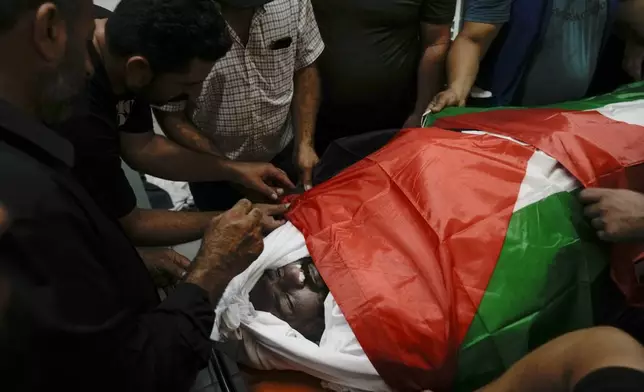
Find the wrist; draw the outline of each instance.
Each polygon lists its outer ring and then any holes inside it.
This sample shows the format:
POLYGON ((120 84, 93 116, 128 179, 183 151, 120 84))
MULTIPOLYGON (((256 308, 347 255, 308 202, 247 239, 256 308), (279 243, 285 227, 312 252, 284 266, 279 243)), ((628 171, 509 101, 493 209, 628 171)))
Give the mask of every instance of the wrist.
POLYGON ((220 256, 209 256, 198 254, 193 263, 193 267, 186 277, 185 282, 194 284, 211 293, 216 291, 225 289, 225 286, 238 274, 230 268, 225 267, 222 262, 214 259, 220 259, 220 256))

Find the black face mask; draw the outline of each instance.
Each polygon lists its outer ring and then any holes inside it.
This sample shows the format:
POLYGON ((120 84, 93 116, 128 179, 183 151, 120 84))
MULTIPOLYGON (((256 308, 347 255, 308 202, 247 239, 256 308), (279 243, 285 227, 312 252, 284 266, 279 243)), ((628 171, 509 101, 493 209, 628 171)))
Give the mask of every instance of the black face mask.
POLYGON ((225 5, 236 8, 254 8, 259 7, 274 0, 217 0, 220 4, 225 5))

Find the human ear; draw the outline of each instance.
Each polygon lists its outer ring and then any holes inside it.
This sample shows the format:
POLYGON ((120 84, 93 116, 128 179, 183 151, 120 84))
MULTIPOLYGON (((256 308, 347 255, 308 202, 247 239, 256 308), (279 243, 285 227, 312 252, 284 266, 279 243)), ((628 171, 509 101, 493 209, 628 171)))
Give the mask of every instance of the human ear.
POLYGON ((125 82, 128 87, 135 90, 138 90, 150 84, 153 78, 153 73, 148 61, 143 56, 133 56, 126 61, 125 68, 125 82))
POLYGON ((63 18, 60 11, 56 5, 50 2, 46 2, 37 8, 34 19, 33 28, 33 43, 37 52, 46 62, 56 64, 62 61, 65 57, 68 38, 67 24, 63 18))

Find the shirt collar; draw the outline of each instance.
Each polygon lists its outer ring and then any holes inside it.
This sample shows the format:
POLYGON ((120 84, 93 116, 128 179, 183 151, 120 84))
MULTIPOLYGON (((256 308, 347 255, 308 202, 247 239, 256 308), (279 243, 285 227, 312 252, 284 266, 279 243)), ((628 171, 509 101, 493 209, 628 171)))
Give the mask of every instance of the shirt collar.
POLYGON ((61 161, 71 167, 74 161, 74 150, 72 144, 39 121, 31 117, 17 108, 0 98, 0 128, 30 142, 46 152, 53 157, 61 161))

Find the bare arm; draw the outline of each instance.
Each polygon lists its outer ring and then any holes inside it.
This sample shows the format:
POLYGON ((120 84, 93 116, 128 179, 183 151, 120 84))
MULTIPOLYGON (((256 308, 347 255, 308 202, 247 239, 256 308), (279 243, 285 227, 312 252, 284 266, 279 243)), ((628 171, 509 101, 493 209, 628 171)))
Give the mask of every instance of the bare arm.
POLYGON ((142 133, 130 133, 120 132, 122 158, 134 169, 161 178, 177 181, 223 181, 230 180, 232 176, 232 171, 228 160, 206 154, 193 151, 181 146, 165 137, 150 132, 142 133))
POLYGON ((479 392, 539 392, 543 391, 556 392, 565 392, 572 391, 574 387, 583 377, 596 370, 607 367, 623 367, 644 370, 644 348, 630 336, 623 332, 612 328, 603 327, 579 331, 567 334, 548 343, 531 353, 518 362, 496 381, 489 385, 479 390, 479 392))
POLYGON ((300 179, 306 189, 312 185, 312 169, 316 166, 319 161, 314 149, 314 140, 315 126, 320 100, 320 81, 318 71, 314 62, 313 64, 296 71, 294 78, 294 95, 292 106, 295 130, 295 140, 296 162, 300 170, 300 179))
POLYGON ((269 163, 257 163, 235 162, 228 159, 194 151, 179 145, 165 137, 157 135, 151 132, 141 133, 127 133, 121 132, 121 153, 124 160, 134 169, 158 177, 171 180, 192 182, 213 181, 228 181, 236 183, 276 200, 282 186, 289 189, 294 187, 286 174, 269 163), (278 185, 276 187, 268 183, 278 185))
POLYGON ((421 23, 420 29, 422 50, 421 58, 418 69, 417 84, 417 95, 415 107, 413 112, 406 124, 407 127, 419 126, 421 117, 428 105, 430 100, 439 92, 445 81, 445 61, 450 45, 450 26, 425 23, 421 23))
POLYGON ((434 112, 440 111, 447 106, 463 106, 478 74, 480 61, 486 53, 490 45, 496 37, 502 25, 473 22, 465 22, 463 29, 456 38, 448 54, 447 65, 448 89, 435 97, 428 109, 434 112))
POLYGON ((197 240, 202 237, 205 229, 207 228, 213 217, 219 215, 219 212, 183 212, 160 210, 151 210, 135 208, 132 212, 119 220, 124 230, 132 242, 136 246, 172 246, 197 240))
POLYGON ((155 110, 154 113, 164 133, 172 140, 178 144, 189 149, 217 156, 223 156, 211 140, 201 134, 187 116, 186 111, 170 112, 155 110))

